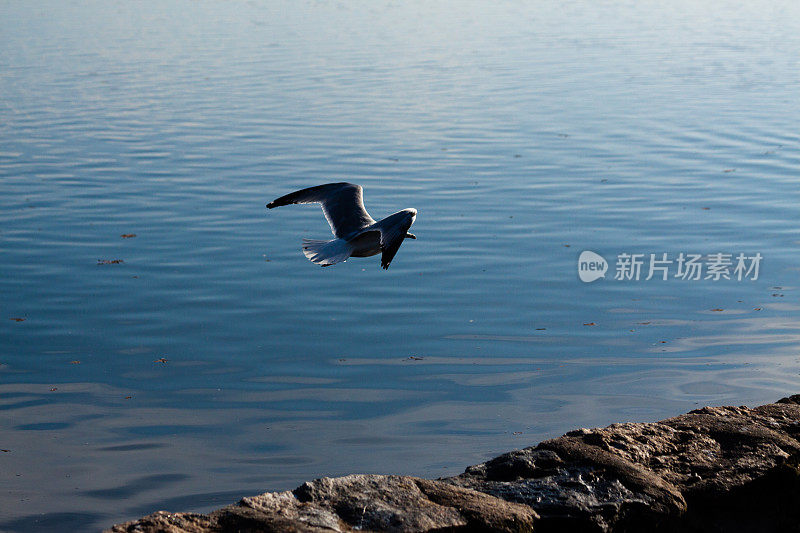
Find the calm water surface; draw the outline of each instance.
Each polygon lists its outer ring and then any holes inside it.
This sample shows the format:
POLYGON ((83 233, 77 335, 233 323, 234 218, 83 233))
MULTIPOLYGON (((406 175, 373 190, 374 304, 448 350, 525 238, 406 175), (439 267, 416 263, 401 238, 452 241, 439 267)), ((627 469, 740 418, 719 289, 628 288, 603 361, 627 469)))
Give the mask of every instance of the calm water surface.
POLYGON ((800 125, 800 4, 793 2, 505 2, 41 2, 0 2, 0 459, 0 530, 18 531, 94 529, 156 510, 206 510, 261 491, 290 489, 313 477, 363 471, 448 476, 496 454, 583 426, 664 418, 704 404, 760 404, 800 390, 800 303, 798 296, 800 125), (410 206, 418 209, 414 241, 406 241, 387 272, 375 257, 321 269, 302 257, 300 238, 326 238, 329 229, 317 206, 295 206, 266 211, 268 200, 303 187, 344 179, 363 185, 367 207, 376 219, 410 206), (613 280, 618 253, 762 253, 758 280, 613 280), (606 279, 585 285, 577 277, 577 257, 582 250, 598 251, 612 263, 606 279))

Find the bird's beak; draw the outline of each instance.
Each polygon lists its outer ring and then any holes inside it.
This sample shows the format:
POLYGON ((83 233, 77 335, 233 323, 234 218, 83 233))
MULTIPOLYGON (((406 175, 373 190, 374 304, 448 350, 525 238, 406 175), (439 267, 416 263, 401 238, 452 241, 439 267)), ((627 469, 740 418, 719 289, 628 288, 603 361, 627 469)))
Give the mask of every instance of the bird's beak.
POLYGON ((405 238, 416 239, 416 236, 414 234, 408 233, 407 233, 405 237, 405 238))

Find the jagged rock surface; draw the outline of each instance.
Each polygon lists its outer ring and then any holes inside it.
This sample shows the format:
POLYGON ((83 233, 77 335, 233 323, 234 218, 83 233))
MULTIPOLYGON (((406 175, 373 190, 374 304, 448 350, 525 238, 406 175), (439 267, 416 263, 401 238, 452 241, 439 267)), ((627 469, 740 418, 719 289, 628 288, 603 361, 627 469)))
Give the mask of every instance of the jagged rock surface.
POLYGON ((416 531, 574 531, 597 532, 657 531, 666 532, 800 532, 800 394, 761 407, 708 407, 655 423, 625 423, 597 429, 580 429, 532 447, 507 453, 480 465, 470 466, 462 475, 433 481, 405 476, 361 475, 318 479, 286 492, 261 494, 208 514, 158 512, 136 521, 114 526, 110 532, 216 532, 273 531, 279 532, 416 531))

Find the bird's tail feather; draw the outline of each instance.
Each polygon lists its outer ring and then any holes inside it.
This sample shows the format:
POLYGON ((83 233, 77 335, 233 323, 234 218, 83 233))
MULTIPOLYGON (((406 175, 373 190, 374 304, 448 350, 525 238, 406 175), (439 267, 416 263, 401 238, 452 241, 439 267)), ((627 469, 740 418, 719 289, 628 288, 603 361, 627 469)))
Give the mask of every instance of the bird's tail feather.
POLYGON ((349 258, 353 250, 350 244, 345 239, 335 239, 328 241, 323 240, 303 239, 303 244, 302 246, 304 255, 311 261, 322 266, 328 266, 345 261, 349 258))

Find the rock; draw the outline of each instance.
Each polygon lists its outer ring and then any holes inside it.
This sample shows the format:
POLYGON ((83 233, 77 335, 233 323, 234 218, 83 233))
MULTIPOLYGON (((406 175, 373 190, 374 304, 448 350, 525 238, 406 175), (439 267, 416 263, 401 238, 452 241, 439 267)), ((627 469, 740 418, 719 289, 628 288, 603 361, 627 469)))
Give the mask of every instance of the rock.
POLYGON ((351 475, 339 478, 323 478, 304 484, 292 492, 270 493, 242 499, 239 503, 205 515, 158 512, 135 522, 114 526, 111 532, 224 532, 257 531, 292 532, 401 531, 468 530, 479 531, 531 531, 537 515, 530 507, 504 501, 492 496, 443 482, 403 476, 369 475, 351 475))
POLYGON ((565 531, 610 532, 649 531, 661 532, 800 531, 800 394, 761 407, 708 407, 659 422, 615 424, 605 428, 576 430, 533 447, 507 453, 480 465, 470 466, 462 475, 433 481, 406 476, 362 475, 317 479, 290 492, 266 493, 207 514, 158 512, 134 522, 113 526, 111 532, 215 532, 260 531, 312 532, 353 531, 565 531))
POLYGON ((468 468, 465 473, 447 481, 508 500, 526 504, 541 514, 536 530, 557 530, 564 527, 586 531, 637 531, 642 529, 672 531, 797 531, 800 515, 800 485, 797 466, 800 455, 800 399, 800 395, 750 410, 744 407, 708 407, 656 423, 642 424, 615 424, 603 429, 579 430, 529 448, 505 454, 486 463, 468 468), (771 512, 780 503, 785 509, 771 512), (746 503, 758 501, 758 507, 746 503))

